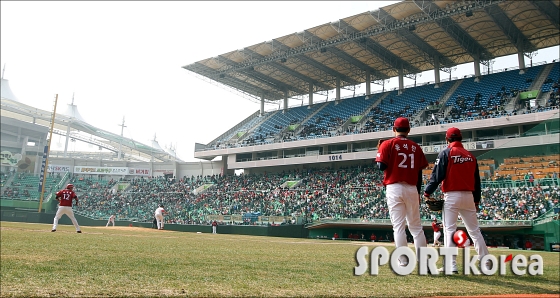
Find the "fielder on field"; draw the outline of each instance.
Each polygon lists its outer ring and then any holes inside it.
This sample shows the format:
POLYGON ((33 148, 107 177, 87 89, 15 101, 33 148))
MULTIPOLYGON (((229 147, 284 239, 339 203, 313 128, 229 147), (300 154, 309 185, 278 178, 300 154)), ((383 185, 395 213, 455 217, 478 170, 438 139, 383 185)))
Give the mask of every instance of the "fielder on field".
MULTIPOLYGON (((479 170, 476 158, 462 146, 462 135, 459 129, 452 127, 447 130, 445 138, 449 146, 439 153, 437 158, 429 181, 424 191, 424 197, 428 200, 441 182, 441 189, 444 194, 443 217, 443 223, 445 234, 444 242, 445 247, 457 247, 453 240, 453 236, 457 228, 457 220, 459 215, 461 216, 469 235, 473 240, 475 249, 478 255, 479 260, 489 253, 478 224, 477 214, 481 197, 481 187, 479 170)), ((456 260, 456 256, 453 256, 452 269, 453 273, 458 273, 456 260)), ((488 267, 488 263, 483 265, 488 267)))
POLYGON ((70 218, 72 222, 76 229, 77 233, 81 233, 81 230, 76 219, 75 218, 72 207, 72 204, 75 199, 77 206, 78 202, 78 198, 73 189, 73 184, 68 184, 65 189, 61 190, 56 193, 56 200, 60 203, 58 208, 54 219, 53 226, 51 232, 55 232, 57 228, 58 224, 58 220, 65 214, 70 218))
POLYGON ((115 226, 115 220, 116 216, 114 214, 110 216, 106 225, 107 228, 111 222, 113 227, 115 226))
POLYGON ((218 224, 216 220, 215 219, 212 223, 212 233, 215 234, 217 233, 217 228, 218 224))
MULTIPOLYGON (((423 231, 420 216, 420 198, 422 179, 422 170, 429 165, 420 146, 413 141, 407 138, 410 131, 409 119, 402 117, 395 119, 393 130, 395 137, 385 141, 379 145, 376 161, 380 170, 384 171, 384 175, 383 184, 386 188, 386 198, 394 233, 395 247, 407 246, 407 241, 405 229, 407 224, 413 239, 417 255, 419 252, 419 248, 427 246, 425 235, 423 231)), ((404 267, 409 263, 406 256, 399 257, 399 264, 404 267)))
POLYGON ((157 223, 157 226, 158 230, 163 230, 164 226, 164 219, 163 215, 167 213, 165 210, 163 205, 159 205, 159 206, 156 210, 154 215, 156 219, 157 223))
POLYGON ((434 218, 432 223, 432 227, 434 232, 434 237, 433 246, 440 246, 440 244, 439 239, 441 235, 441 230, 440 232, 441 227, 441 223, 438 223, 436 218, 434 218))

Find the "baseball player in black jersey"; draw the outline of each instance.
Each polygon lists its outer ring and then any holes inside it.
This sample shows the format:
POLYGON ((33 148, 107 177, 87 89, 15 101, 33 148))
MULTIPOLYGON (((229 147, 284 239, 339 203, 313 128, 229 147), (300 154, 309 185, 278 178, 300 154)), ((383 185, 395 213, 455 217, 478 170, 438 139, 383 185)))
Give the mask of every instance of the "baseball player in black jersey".
MULTIPOLYGON (((462 217, 469 236, 472 238, 479 260, 489 253, 478 224, 477 216, 481 195, 481 187, 479 171, 476 158, 462 146, 462 136, 459 129, 452 127, 447 130, 446 135, 446 140, 449 146, 439 153, 429 182, 424 191, 424 196, 427 200, 441 182, 441 189, 444 194, 443 219, 445 247, 457 247, 453 240, 453 236, 457 228, 457 224, 458 214, 462 217)), ((455 255, 452 264, 452 270, 454 273, 458 272, 455 255)))

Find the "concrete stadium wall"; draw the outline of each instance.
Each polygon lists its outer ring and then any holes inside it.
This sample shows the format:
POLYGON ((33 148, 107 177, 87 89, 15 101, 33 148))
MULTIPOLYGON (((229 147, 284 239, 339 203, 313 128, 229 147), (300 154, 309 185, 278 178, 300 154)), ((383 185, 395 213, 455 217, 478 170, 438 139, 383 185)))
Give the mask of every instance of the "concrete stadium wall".
POLYGON ((532 233, 539 235, 544 235, 544 242, 545 250, 550 251, 552 244, 560 244, 560 220, 554 220, 550 219, 552 220, 540 224, 534 225, 532 233))

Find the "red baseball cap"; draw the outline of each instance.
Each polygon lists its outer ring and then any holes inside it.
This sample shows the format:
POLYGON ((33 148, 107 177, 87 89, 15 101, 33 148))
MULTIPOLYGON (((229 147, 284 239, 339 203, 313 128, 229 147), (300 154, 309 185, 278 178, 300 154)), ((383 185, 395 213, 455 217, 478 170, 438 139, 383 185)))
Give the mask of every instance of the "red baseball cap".
POLYGON ((395 120, 394 125, 395 128, 410 128, 410 124, 408 118, 402 117, 400 117, 395 120))
POLYGON ((447 139, 452 138, 462 138, 461 132, 458 128, 452 127, 448 129, 446 133, 446 137, 447 139))

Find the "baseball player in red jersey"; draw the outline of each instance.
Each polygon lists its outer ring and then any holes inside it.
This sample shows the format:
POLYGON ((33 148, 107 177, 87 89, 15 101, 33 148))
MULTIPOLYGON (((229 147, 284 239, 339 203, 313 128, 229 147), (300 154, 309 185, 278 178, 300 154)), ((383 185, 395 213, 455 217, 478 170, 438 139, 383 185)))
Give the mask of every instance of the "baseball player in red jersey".
POLYGON ((434 232, 434 237, 433 246, 440 246, 439 237, 440 239, 441 233, 440 229, 441 227, 441 223, 438 223, 436 218, 434 218, 432 223, 432 227, 434 232))
MULTIPOLYGON (((444 236, 445 247, 457 247, 453 240, 453 236, 457 228, 457 224, 458 214, 462 217, 468 233, 473 240, 475 249, 478 255, 479 260, 489 253, 479 227, 476 214, 479 210, 479 205, 481 197, 481 187, 479 170, 476 158, 462 146, 462 135, 459 129, 452 127, 447 130, 446 134, 447 148, 440 152, 436 160, 431 177, 424 191, 424 198, 429 199, 431 194, 435 191, 440 183, 442 183, 441 189, 444 194, 443 216, 444 236)), ((453 256, 452 268, 453 274, 458 272, 456 261, 456 256, 453 256)))
POLYGON ((217 228, 217 224, 218 225, 216 220, 215 219, 212 223, 212 233, 214 234, 218 233, 216 232, 217 228))
POLYGON ((58 224, 58 220, 62 217, 63 214, 66 214, 71 220, 76 229, 77 233, 81 233, 81 230, 75 217, 72 208, 72 203, 74 199, 77 205, 78 201, 78 197, 73 190, 73 184, 68 184, 66 188, 56 193, 56 200, 60 203, 54 219, 52 230, 52 232, 55 232, 58 224))
MULTIPOLYGON (((381 143, 378 149, 376 161, 380 170, 384 171, 383 185, 386 186, 386 197, 394 232, 394 238, 396 247, 407 246, 405 227, 407 225, 410 232, 413 237, 417 255, 419 252, 419 248, 427 246, 425 235, 423 231, 420 216, 419 208, 422 179, 422 170, 429 165, 420 146, 413 141, 407 138, 410 128, 409 119, 402 117, 395 119, 393 130, 395 137, 381 143)), ((400 265, 404 266, 408 264, 407 256, 400 256, 399 261, 400 265)))

